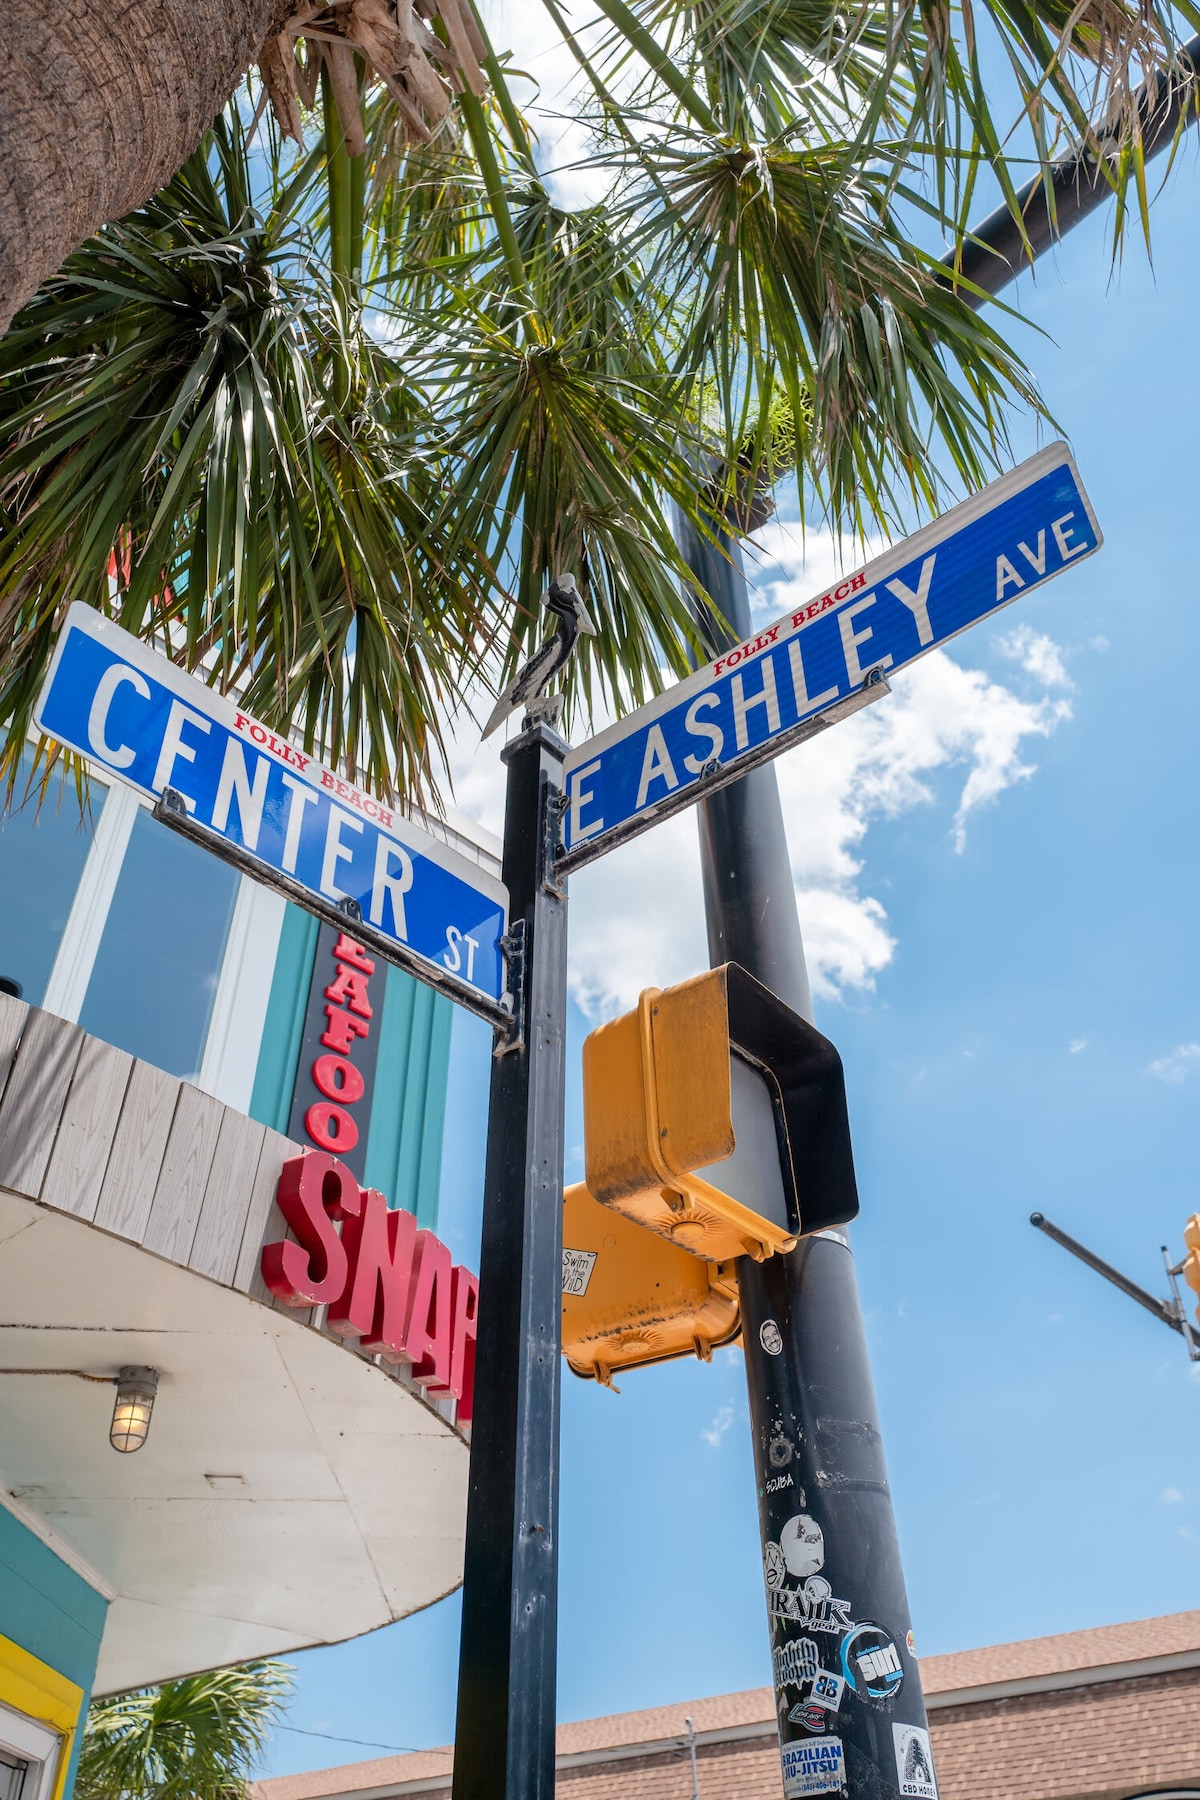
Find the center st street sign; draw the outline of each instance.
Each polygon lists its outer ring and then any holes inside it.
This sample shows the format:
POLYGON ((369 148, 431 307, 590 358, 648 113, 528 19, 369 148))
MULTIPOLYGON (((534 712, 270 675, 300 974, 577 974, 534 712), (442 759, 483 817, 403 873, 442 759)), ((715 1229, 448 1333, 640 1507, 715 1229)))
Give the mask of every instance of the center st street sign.
POLYGON ((362 942, 496 1023, 507 1021, 500 1004, 506 978, 499 942, 506 929, 507 895, 504 886, 476 865, 266 728, 228 700, 84 604, 70 607, 34 717, 37 727, 158 803, 167 788, 180 797, 168 822, 319 915, 347 925, 362 942))
POLYGON ((777 620, 570 753, 565 766, 567 805, 560 873, 572 871, 888 691, 886 677, 1094 552, 1102 542, 1099 529, 1066 446, 1056 443, 821 595, 777 620))

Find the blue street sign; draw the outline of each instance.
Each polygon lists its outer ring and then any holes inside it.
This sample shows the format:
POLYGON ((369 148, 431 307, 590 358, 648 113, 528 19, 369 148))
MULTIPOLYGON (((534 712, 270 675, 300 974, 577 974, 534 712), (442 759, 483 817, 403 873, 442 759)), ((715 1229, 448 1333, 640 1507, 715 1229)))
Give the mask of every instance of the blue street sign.
POLYGON ((156 802, 168 788, 181 795, 188 817, 180 823, 219 853, 327 917, 339 908, 349 930, 423 979, 494 1017, 506 981, 498 942, 506 929, 507 893, 500 881, 384 804, 358 789, 86 605, 71 605, 34 716, 40 730, 156 802), (363 929, 356 926, 347 902, 358 903, 363 929))
POLYGON ((888 691, 887 676, 1095 552, 1102 537, 1068 451, 1057 443, 830 589, 732 648, 659 697, 569 753, 566 763, 565 853, 557 866, 567 873, 888 691))

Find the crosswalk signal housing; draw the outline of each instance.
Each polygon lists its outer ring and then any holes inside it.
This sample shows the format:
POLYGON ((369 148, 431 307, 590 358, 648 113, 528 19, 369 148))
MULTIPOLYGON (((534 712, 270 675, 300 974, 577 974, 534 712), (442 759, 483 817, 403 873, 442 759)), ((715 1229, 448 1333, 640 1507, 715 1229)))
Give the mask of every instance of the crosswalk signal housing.
MULTIPOLYGON (((1182 1267, 1182 1273, 1186 1282, 1196 1295, 1200 1298, 1200 1214, 1193 1214, 1188 1220, 1184 1229, 1184 1236, 1187 1252, 1182 1267)), ((1197 1321, 1200 1322, 1200 1305, 1196 1310, 1197 1321)))
POLYGON ((746 1254, 757 1260, 792 1248, 801 1234, 845 1224, 859 1212, 842 1067, 836 1048, 792 1009, 732 962, 666 990, 646 990, 635 1010, 589 1034, 583 1053, 586 1188, 596 1200, 701 1258, 719 1263, 746 1254))
POLYGON ((584 1184, 568 1187, 564 1193, 562 1332, 564 1357, 575 1374, 611 1385, 615 1373, 692 1354, 709 1361, 714 1348, 734 1340, 740 1332, 738 1288, 733 1263, 713 1264, 675 1245, 592 1198, 584 1184))

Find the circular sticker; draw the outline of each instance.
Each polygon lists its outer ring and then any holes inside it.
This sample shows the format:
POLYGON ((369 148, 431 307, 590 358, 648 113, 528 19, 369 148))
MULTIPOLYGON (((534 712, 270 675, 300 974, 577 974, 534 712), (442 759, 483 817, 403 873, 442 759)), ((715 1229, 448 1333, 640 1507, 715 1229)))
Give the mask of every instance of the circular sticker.
POLYGON ((768 1449, 768 1459, 771 1466, 776 1469, 785 1469, 793 1459, 794 1451, 792 1443, 786 1438, 782 1436, 777 1436, 771 1439, 768 1449))
POLYGON ((782 1353, 783 1346, 783 1339, 777 1322, 773 1319, 768 1319, 760 1326, 759 1335, 760 1342, 763 1348, 769 1355, 776 1356, 782 1353))
POLYGON ((898 1649, 891 1635, 884 1627, 869 1621, 855 1624, 842 1643, 841 1658, 845 1677, 860 1699, 880 1704, 890 1701, 899 1691, 904 1681, 904 1671, 898 1649))
POLYGON ((909 1653, 914 1656, 916 1655, 914 1634, 910 1627, 906 1634, 906 1643, 909 1653))

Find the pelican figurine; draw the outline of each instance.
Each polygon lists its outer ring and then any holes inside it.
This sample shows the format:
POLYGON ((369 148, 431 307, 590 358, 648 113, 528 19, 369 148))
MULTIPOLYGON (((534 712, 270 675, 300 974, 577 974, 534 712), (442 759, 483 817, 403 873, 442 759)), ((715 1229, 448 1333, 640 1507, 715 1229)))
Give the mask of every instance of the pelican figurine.
POLYGON ((544 690, 568 661, 580 632, 595 636, 596 629, 570 574, 553 580, 543 600, 544 607, 558 618, 557 629, 527 661, 498 700, 482 734, 487 739, 502 722, 524 704, 531 716, 555 725, 563 698, 558 695, 538 705, 544 690))

